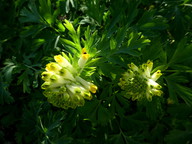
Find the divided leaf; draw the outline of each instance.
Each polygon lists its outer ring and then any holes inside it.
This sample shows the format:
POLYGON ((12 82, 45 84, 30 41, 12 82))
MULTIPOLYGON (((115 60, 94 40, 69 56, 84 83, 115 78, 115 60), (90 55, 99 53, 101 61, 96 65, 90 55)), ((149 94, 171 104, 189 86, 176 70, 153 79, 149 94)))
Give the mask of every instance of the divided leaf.
POLYGON ((0 82, 0 104, 2 105, 6 103, 7 104, 9 104, 13 102, 14 100, 10 93, 7 89, 7 85, 6 85, 2 82, 0 82))
POLYGON ((170 100, 174 103, 178 103, 179 102, 178 97, 178 96, 185 101, 185 103, 191 106, 192 106, 192 90, 189 88, 185 86, 183 86, 183 83, 189 82, 188 81, 185 77, 175 74, 171 74, 173 75, 170 75, 166 77, 165 78, 166 81, 168 85, 169 95, 170 100))
POLYGON ((187 44, 187 39, 183 38, 185 39, 183 39, 179 42, 175 51, 170 61, 169 62, 170 65, 174 65, 175 64, 180 63, 191 60, 192 58, 192 54, 191 56, 192 50, 192 44, 187 44))

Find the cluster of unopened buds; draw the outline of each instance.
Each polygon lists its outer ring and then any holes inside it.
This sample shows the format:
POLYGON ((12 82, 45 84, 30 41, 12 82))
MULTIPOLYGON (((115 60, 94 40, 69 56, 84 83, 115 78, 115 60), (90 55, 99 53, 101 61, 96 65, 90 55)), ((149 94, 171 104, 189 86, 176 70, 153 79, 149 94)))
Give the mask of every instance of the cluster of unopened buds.
POLYGON ((161 89, 161 85, 160 85, 156 82, 162 74, 160 70, 158 70, 154 73, 151 76, 151 72, 153 67, 153 62, 149 60, 145 63, 139 66, 139 67, 134 64, 135 63, 128 64, 129 69, 124 73, 120 79, 120 81, 118 84, 125 93, 125 97, 130 98, 134 101, 135 100, 139 100, 146 99, 149 101, 151 101, 153 96, 161 96, 163 92, 159 89, 161 89))
POLYGON ((45 71, 41 74, 42 78, 45 82, 42 84, 41 88, 45 90, 43 93, 47 98, 50 103, 57 107, 66 109, 71 108, 75 109, 78 106, 83 106, 85 102, 85 99, 90 100, 92 99, 92 94, 90 93, 96 93, 97 89, 97 86, 92 83, 85 80, 79 76, 80 71, 82 70, 86 63, 89 57, 89 53, 88 55, 85 48, 82 48, 82 53, 77 63, 77 67, 73 66, 67 58, 65 54, 61 55, 58 55, 54 56, 54 58, 55 62, 51 62, 46 65, 45 71))

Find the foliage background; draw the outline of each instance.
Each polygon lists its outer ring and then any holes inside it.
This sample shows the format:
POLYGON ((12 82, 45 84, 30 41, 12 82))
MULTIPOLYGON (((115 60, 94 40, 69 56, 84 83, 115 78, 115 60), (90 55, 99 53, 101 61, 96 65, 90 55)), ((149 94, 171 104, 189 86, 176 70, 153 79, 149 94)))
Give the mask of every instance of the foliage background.
POLYGON ((191 42, 192 32, 192 4, 190 0, 158 0, 154 1, 146 0, 54 0, 2 0, 0 7, 0 65, 1 69, 0 76, 0 139, 1 143, 22 144, 32 143, 53 144, 87 144, 91 143, 95 144, 99 143, 110 144, 149 144, 156 143, 160 144, 164 143, 169 144, 188 144, 192 143, 192 85, 191 81, 192 77, 192 46, 191 42), (70 52, 73 56, 74 52, 74 40, 77 35, 70 37, 70 30, 64 26, 64 19, 70 20, 76 30, 81 24, 81 32, 79 36, 81 41, 85 40, 90 49, 95 49, 99 52, 94 58, 99 58, 96 62, 91 64, 97 68, 89 79, 94 81, 99 89, 92 101, 87 101, 85 105, 74 110, 72 109, 65 110, 54 107, 48 103, 40 88, 42 81, 39 76, 47 63, 53 60, 53 56, 62 52, 70 52), (140 103, 126 99, 117 84, 121 75, 127 68, 127 64, 133 62, 138 65, 146 62, 148 59, 153 60, 155 67, 162 70, 163 74, 160 82, 163 87, 164 95, 161 97, 154 97, 152 102, 142 102, 140 103))

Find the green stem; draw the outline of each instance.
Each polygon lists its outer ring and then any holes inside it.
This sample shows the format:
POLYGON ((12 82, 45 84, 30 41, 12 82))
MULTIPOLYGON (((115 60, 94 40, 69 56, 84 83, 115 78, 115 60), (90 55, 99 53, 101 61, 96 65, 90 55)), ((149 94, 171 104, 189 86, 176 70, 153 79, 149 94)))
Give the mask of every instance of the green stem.
POLYGON ((59 41, 60 36, 61 35, 57 36, 54 46, 54 48, 57 48, 58 41, 59 41))

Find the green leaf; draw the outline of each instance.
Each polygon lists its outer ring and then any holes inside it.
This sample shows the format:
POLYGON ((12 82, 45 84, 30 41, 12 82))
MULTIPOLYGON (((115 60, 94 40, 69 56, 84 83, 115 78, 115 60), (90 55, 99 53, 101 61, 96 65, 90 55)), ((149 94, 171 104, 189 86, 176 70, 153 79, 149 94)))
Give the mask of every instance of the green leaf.
POLYGON ((110 49, 113 50, 117 47, 117 41, 112 37, 110 41, 110 49))
POLYGON ((112 117, 112 115, 110 111, 106 108, 101 105, 98 107, 98 109, 97 114, 98 112, 98 117, 97 122, 102 125, 106 125, 112 117))
POLYGON ((77 34, 72 24, 73 23, 71 23, 67 20, 65 18, 65 25, 64 23, 65 27, 69 30, 71 36, 77 36, 77 34))
POLYGON ((86 12, 87 14, 98 22, 98 24, 101 24, 101 20, 102 21, 105 8, 104 5, 102 5, 100 4, 101 0, 86 0, 87 11, 86 12))
POLYGON ((65 25, 64 23, 65 27, 69 30, 69 35, 72 39, 75 45, 75 47, 80 53, 82 48, 82 46, 81 48, 80 37, 80 25, 77 29, 77 31, 75 30, 72 24, 73 23, 71 23, 67 20, 65 18, 65 25))
POLYGON ((6 84, 2 82, 0 82, 0 104, 2 104, 2 105, 6 103, 6 104, 10 104, 10 103, 14 102, 14 100, 10 93, 7 89, 8 88, 6 84))
POLYGON ((5 67, 3 67, 2 72, 3 76, 4 74, 5 79, 7 82, 11 82, 12 78, 13 70, 17 67, 15 59, 15 57, 13 57, 11 61, 11 59, 7 59, 4 63, 5 67))
POLYGON ((128 49, 136 49, 141 48, 147 45, 149 45, 150 42, 152 42, 143 35, 142 35, 141 31, 140 33, 136 33, 136 32, 130 30, 129 33, 128 44, 126 45, 130 48, 128 49))
MULTIPOLYGON (((189 72, 187 73, 191 72, 192 72, 192 67, 183 65, 184 64, 173 64, 175 65, 171 65, 170 68, 174 70, 173 71, 175 70, 181 72, 186 72, 184 73, 189 72)), ((170 69, 170 71, 171 71, 171 70, 170 69)))
POLYGON ((192 59, 192 54, 191 56, 192 50, 192 44, 187 45, 189 44, 187 44, 187 39, 185 38, 183 39, 179 42, 175 51, 172 57, 169 62, 169 65, 172 65, 177 63, 181 63, 186 61, 192 59))
POLYGON ((180 8, 178 5, 175 5, 173 10, 174 16, 174 17, 170 24, 172 26, 170 27, 173 37, 178 41, 182 39, 184 38, 182 37, 186 37, 185 36, 187 28, 188 21, 187 23, 185 19, 185 14, 181 11, 183 11, 181 6, 180 8))
POLYGON ((115 78, 114 76, 117 74, 120 74, 121 68, 117 66, 112 64, 113 63, 101 63, 99 64, 98 65, 99 69, 100 67, 100 74, 101 74, 112 79, 116 79, 115 78))
POLYGON ((84 106, 80 108, 79 109, 80 113, 86 116, 86 118, 88 118, 92 120, 94 122, 98 121, 97 120, 97 114, 96 113, 99 105, 99 101, 97 100, 93 100, 89 102, 86 102, 84 106))
POLYGON ((20 21, 23 23, 30 23, 30 22, 34 23, 38 23, 43 25, 47 27, 49 27, 53 24, 55 19, 53 18, 55 17, 52 12, 51 5, 51 4, 50 0, 39 0, 39 10, 37 7, 35 3, 36 2, 30 1, 30 3, 28 5, 28 10, 25 6, 21 11, 20 16, 21 16, 20 21))
POLYGON ((120 117, 123 117, 126 111, 127 110, 128 110, 130 105, 129 101, 119 94, 120 95, 114 95, 110 96, 108 100, 110 104, 110 107, 109 108, 112 113, 115 114, 117 113, 120 117))
POLYGON ((131 137, 133 136, 127 136, 122 130, 119 134, 111 135, 109 142, 112 144, 140 144, 140 143, 136 141, 131 137))
POLYGON ((187 105, 184 103, 180 104, 176 104, 172 105, 169 106, 167 111, 168 113, 168 115, 169 113, 171 117, 177 119, 181 120, 185 120, 188 119, 188 118, 192 112, 192 111, 191 107, 187 105))
POLYGON ((127 35, 127 26, 120 28, 119 29, 115 38, 117 43, 117 48, 119 48, 122 44, 124 40, 126 35, 127 35))
POLYGON ((112 113, 105 107, 101 104, 101 100, 93 100, 89 102, 84 103, 86 104, 81 108, 80 109, 80 113, 84 115, 84 116, 92 121, 92 122, 103 125, 106 125, 112 117, 112 113))
POLYGON ((47 117, 49 118, 49 121, 44 120, 44 124, 42 118, 40 116, 38 117, 39 121, 39 125, 40 125, 42 129, 45 134, 46 135, 50 137, 52 137, 52 135, 54 132, 55 129, 57 132, 57 128, 60 127, 62 120, 64 120, 65 116, 65 114, 63 113, 64 115, 62 115, 58 113, 55 114, 51 111, 47 113, 47 117))
POLYGON ((163 52, 162 45, 160 41, 161 40, 154 40, 156 41, 152 41, 149 46, 145 47, 142 49, 142 54, 144 55, 142 55, 144 59, 144 61, 150 60, 154 60, 162 56, 164 54, 162 54, 163 52))
MULTIPOLYGON (((162 107, 161 98, 160 98, 156 96, 155 98, 154 96, 151 102, 147 101, 146 101, 144 105, 145 105, 146 111, 147 116, 152 120, 156 120, 158 118, 162 115, 162 107)), ((142 106, 142 103, 141 104, 142 106)))
POLYGON ((29 25, 31 26, 27 26, 23 28, 23 31, 21 31, 21 36, 23 37, 27 37, 32 35, 34 37, 40 32, 44 29, 48 27, 44 25, 29 25))
POLYGON ((192 106, 192 90, 189 88, 185 86, 183 86, 183 83, 189 82, 188 81, 185 77, 177 75, 178 74, 173 74, 171 75, 166 77, 165 79, 168 85, 169 95, 170 100, 174 101, 172 102, 174 103, 178 103, 178 98, 177 98, 178 96, 184 100, 186 104, 187 104, 191 106, 192 106), (181 84, 182 82, 182 86, 181 84))
POLYGON ((47 23, 50 25, 52 25, 54 23, 54 19, 51 6, 51 1, 49 0, 39 0, 40 5, 39 6, 39 12, 47 23))
MULTIPOLYGON (((138 15, 139 9, 138 7, 141 2, 141 0, 133 0, 129 1, 125 1, 127 2, 127 9, 126 7, 125 11, 127 18, 126 17, 125 21, 127 24, 127 26, 131 25, 133 21, 134 21, 136 16, 138 15)), ((123 2, 123 8, 124 6, 124 0, 123 2)), ((121 10, 121 7, 120 8, 121 10)))
POLYGON ((65 28, 62 22, 57 22, 57 27, 58 27, 60 32, 65 32, 65 28))
POLYGON ((187 105, 192 106, 192 90, 189 88, 181 85, 177 85, 177 87, 175 87, 179 90, 177 90, 177 94, 184 100, 187 105))
POLYGON ((90 27, 88 26, 84 33, 85 39, 82 39, 82 42, 84 46, 85 49, 86 47, 87 52, 92 56, 90 57, 94 57, 97 51, 95 47, 97 46, 98 39, 97 38, 97 33, 98 35, 97 31, 92 32, 90 29, 90 27))
POLYGON ((29 93, 31 89, 30 86, 31 82, 30 84, 30 77, 32 74, 32 70, 28 69, 24 71, 18 78, 18 82, 17 83, 18 85, 22 83, 23 88, 23 92, 26 93, 26 92, 29 93))
POLYGON ((117 134, 110 137, 112 138, 110 140, 112 144, 129 144, 125 142, 124 139, 121 134, 117 134))
POLYGON ((72 6, 73 9, 75 6, 74 0, 66 0, 65 9, 66 13, 67 13, 72 9, 69 7, 72 6), (70 4, 71 4, 71 5, 70 5, 70 4))
POLYGON ((28 10, 25 6, 21 11, 20 16, 21 16, 20 21, 23 23, 31 22, 38 23, 42 23, 43 21, 43 20, 37 9, 35 2, 33 2, 31 1, 28 5, 28 10))
POLYGON ((70 137, 66 137, 64 136, 54 141, 55 144, 71 144, 73 139, 70 137))
POLYGON ((142 48, 146 47, 148 44, 149 46, 150 40, 148 39, 140 33, 137 33, 130 29, 129 29, 128 33, 127 36, 128 34, 128 39, 127 44, 126 44, 119 48, 116 53, 119 54, 117 53, 122 53, 129 54, 134 56, 138 56, 141 55, 141 52, 140 52, 142 48))
POLYGON ((137 25, 140 31, 142 31, 144 34, 145 35, 153 37, 157 37, 159 34, 160 33, 156 31, 167 29, 166 28, 168 27, 167 21, 164 17, 160 15, 156 15, 156 10, 152 9, 151 10, 145 11, 142 16, 137 23, 137 25))
POLYGON ((60 42, 64 45, 65 50, 66 50, 73 54, 76 54, 76 56, 79 56, 80 51, 79 53, 78 49, 79 48, 77 48, 75 43, 67 39, 60 38, 60 42))
POLYGON ((175 143, 185 144, 189 142, 191 142, 191 137, 192 133, 191 131, 183 130, 179 130, 175 129, 175 130, 170 131, 168 135, 165 137, 165 141, 169 144, 177 144, 175 143))

